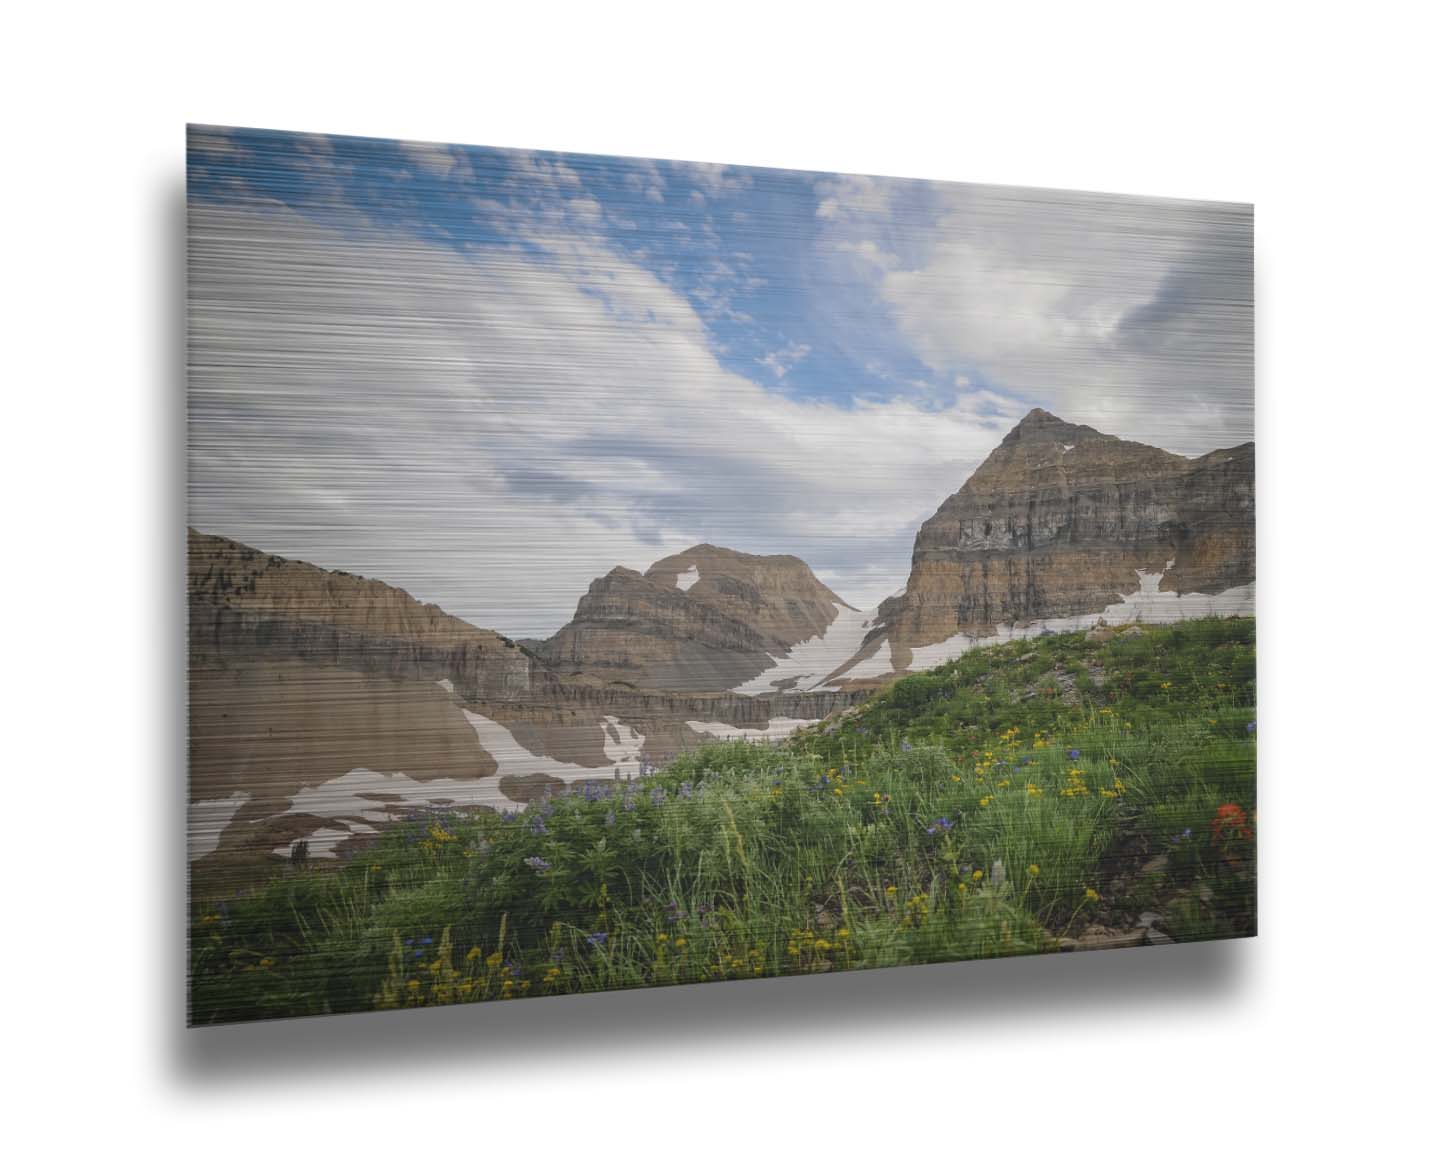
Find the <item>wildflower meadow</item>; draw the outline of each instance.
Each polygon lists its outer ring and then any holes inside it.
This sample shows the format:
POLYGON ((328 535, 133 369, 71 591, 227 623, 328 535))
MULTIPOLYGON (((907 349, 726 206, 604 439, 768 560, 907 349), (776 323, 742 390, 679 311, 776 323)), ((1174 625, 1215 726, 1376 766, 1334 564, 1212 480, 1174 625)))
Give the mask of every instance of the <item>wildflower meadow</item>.
POLYGON ((1134 629, 1110 637, 1050 636, 971 651, 949 665, 900 679, 862 706, 776 746, 711 743, 642 778, 584 785, 506 817, 485 810, 416 817, 343 862, 283 861, 239 891, 196 893, 190 913, 190 1015, 196 1024, 489 1000, 1232 937, 1256 932, 1255 621, 1240 617, 1134 629))

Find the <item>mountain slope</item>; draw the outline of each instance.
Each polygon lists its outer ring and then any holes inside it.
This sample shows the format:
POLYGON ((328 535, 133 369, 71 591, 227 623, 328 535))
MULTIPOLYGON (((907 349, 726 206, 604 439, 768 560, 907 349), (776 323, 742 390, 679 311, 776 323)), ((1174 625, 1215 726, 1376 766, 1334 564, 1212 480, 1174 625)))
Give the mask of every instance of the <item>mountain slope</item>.
POLYGON ((880 605, 879 616, 900 668, 909 649, 939 643, 959 634, 993 636, 998 626, 1095 614, 1144 588, 1139 572, 1160 574, 1159 593, 1218 593, 1255 581, 1253 444, 1245 444, 1192 460, 1065 421, 1037 408, 1019 422, 955 495, 948 498, 918 532, 906 591, 880 605))
POLYGON ((724 691, 752 679, 795 646, 823 635, 841 613, 853 610, 819 580, 802 560, 788 555, 758 556, 703 544, 656 562, 644 574, 620 566, 594 582, 579 602, 573 620, 540 647, 541 654, 558 672, 587 674, 648 689, 691 692, 724 691))

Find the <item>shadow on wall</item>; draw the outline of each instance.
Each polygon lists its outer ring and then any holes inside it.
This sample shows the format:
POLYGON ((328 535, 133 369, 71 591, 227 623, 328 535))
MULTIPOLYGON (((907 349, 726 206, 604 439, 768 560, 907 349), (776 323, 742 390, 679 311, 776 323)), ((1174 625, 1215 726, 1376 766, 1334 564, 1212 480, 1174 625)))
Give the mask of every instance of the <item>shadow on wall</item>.
POLYGON ((735 1049, 742 1051, 803 1032, 812 1037, 980 1028, 1020 1021, 1092 1021, 1097 1029, 1113 1026, 1118 1018, 1183 1004, 1226 1000, 1244 984, 1252 943, 1239 941, 748 981, 721 986, 691 986, 185 1030, 186 863, 185 488, 185 195, 183 183, 156 190, 166 244, 158 259, 165 386, 155 389, 155 426, 166 429, 169 451, 161 466, 163 511, 152 546, 172 564, 173 580, 155 588, 168 679, 159 699, 169 761, 154 776, 154 811, 165 815, 153 852, 155 890, 164 894, 163 919, 151 937, 164 954, 156 965, 156 1001, 165 1007, 161 1053, 171 1078, 184 1087, 376 1074, 467 1064, 552 1069, 555 1058, 575 1059, 602 1053, 735 1049))
POLYGON ((171 1055, 172 1073, 184 1086, 322 1078, 453 1068, 458 1061, 481 1071, 486 1065, 553 1073, 556 1061, 584 1060, 607 1054, 734 1050, 737 1056, 772 1042, 793 1041, 798 1031, 817 1041, 829 1036, 875 1041, 888 1034, 967 1030, 1039 1019, 1054 1023, 1092 1020, 1097 1031, 1113 1027, 1118 1019, 1189 1003, 1224 1000, 1245 980, 1248 941, 1223 942, 757 980, 736 983, 576 995, 532 1000, 179 1030, 171 1055))

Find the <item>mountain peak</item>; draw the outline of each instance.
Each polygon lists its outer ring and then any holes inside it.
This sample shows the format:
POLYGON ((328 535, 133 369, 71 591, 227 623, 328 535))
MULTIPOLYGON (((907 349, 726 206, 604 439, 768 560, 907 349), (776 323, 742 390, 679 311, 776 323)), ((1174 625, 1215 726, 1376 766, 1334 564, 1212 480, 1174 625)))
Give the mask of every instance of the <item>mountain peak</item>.
POLYGON ((1062 437, 1097 436, 1101 434, 1088 426, 1071 424, 1047 411, 1037 407, 1026 414, 1007 435, 1001 443, 1013 443, 1019 440, 1052 440, 1062 437))

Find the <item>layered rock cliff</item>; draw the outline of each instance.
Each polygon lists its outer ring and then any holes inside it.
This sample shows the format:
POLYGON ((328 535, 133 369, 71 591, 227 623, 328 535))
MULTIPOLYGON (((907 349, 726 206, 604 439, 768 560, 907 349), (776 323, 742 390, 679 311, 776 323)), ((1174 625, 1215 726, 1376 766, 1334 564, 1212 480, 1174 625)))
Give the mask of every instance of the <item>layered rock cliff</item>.
POLYGON ((896 651, 936 643, 962 632, 984 637, 1001 625, 1080 616, 1102 610, 1140 589, 1137 570, 1163 574, 1159 588, 1165 592, 1219 592, 1255 581, 1254 444, 1217 451, 1194 460, 1066 422, 1038 408, 1020 422, 953 496, 947 499, 917 534, 907 588, 878 609, 884 635, 896 651))
MULTIPOLYGON (((680 691, 638 686, 592 674, 591 664, 567 672, 546 666, 520 644, 456 618, 387 584, 271 555, 227 539, 191 531, 189 538, 189 718, 191 853, 219 882, 238 861, 252 867, 304 840, 327 854, 409 810, 458 804, 512 805, 524 790, 636 771, 642 757, 658 763, 711 737, 764 739, 858 702, 861 694, 836 692, 801 698, 698 691, 680 672, 680 691)), ((672 670, 690 664, 713 676, 725 653, 745 662, 819 627, 838 602, 797 560, 698 549, 650 569, 595 583, 606 592, 591 603, 633 626, 593 635, 598 666, 605 669, 607 635, 635 658, 650 643, 672 670)))
POLYGON ((621 567, 594 581, 579 603, 573 620, 540 647, 540 654, 559 672, 584 674, 642 689, 691 692, 722 691, 749 680, 794 646, 824 633, 845 603, 819 580, 802 560, 788 555, 758 556, 701 544, 655 563, 644 574, 621 567))
POLYGON ((384 583, 261 552, 230 539, 189 531, 188 582, 192 663, 214 654, 244 650, 273 658, 294 658, 397 679, 449 680, 464 698, 521 699, 529 695, 536 668, 533 658, 515 643, 497 633, 473 626, 384 583))

